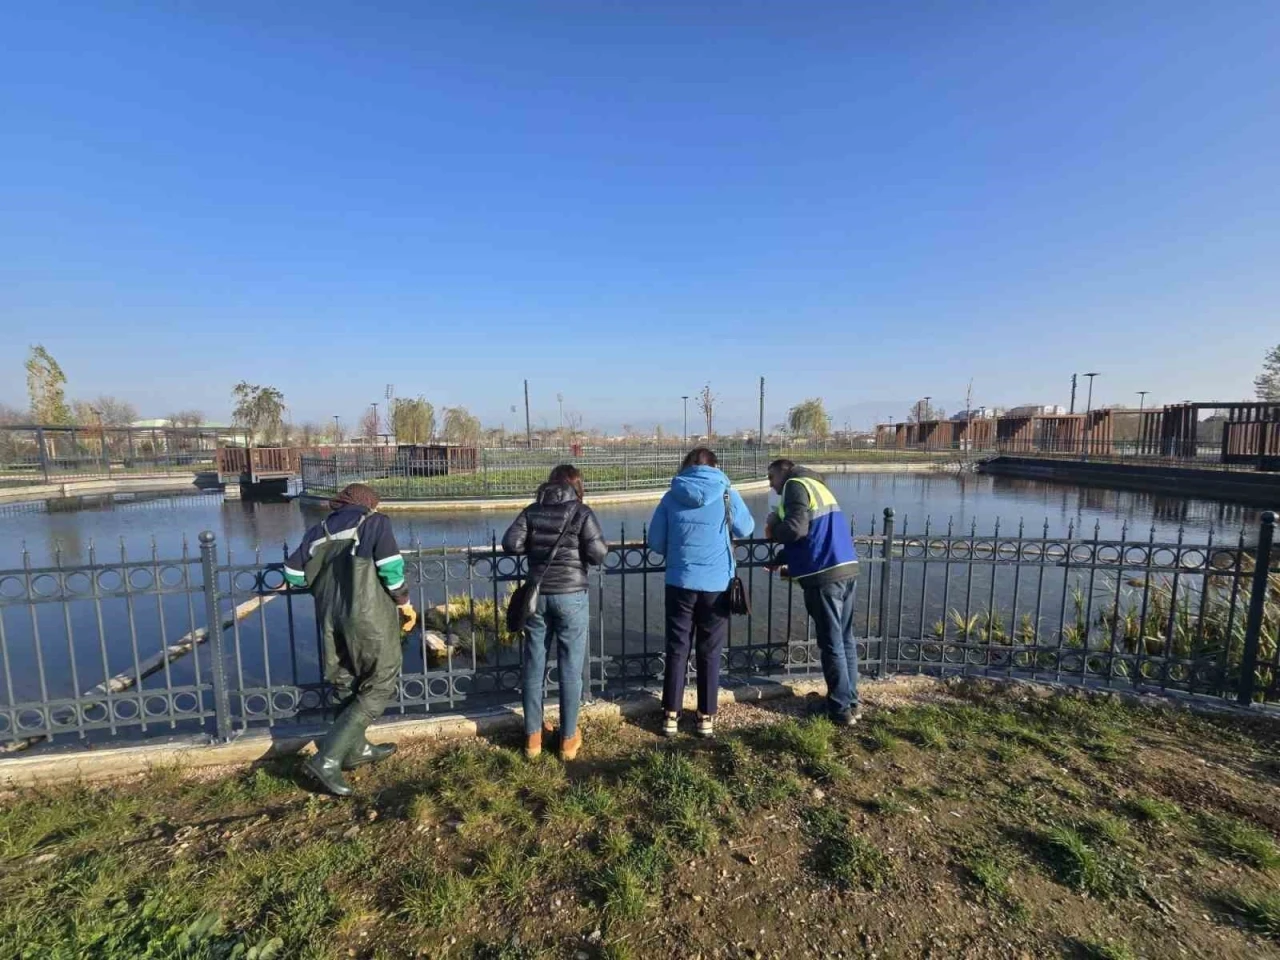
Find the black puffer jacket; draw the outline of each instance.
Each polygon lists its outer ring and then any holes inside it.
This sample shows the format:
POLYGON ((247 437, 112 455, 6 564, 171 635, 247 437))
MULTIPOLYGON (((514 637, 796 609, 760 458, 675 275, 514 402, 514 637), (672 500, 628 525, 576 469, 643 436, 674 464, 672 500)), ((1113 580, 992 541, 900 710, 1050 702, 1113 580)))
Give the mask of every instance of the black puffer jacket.
POLYGON ((540 590, 543 595, 567 594, 588 590, 586 566, 603 564, 607 551, 607 545, 597 518, 593 511, 579 501, 573 489, 567 485, 544 485, 538 492, 536 502, 523 510, 503 536, 502 547, 507 554, 529 555, 530 574, 535 576, 546 567, 540 590), (565 534, 553 558, 548 556, 567 517, 568 521, 565 534))

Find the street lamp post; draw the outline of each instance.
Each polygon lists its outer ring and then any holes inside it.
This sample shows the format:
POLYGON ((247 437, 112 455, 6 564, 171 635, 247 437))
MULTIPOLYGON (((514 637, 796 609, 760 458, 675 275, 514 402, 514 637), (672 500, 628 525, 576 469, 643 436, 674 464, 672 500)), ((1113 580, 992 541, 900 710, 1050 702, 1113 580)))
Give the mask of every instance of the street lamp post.
POLYGON ((372 424, 373 428, 371 438, 370 436, 371 443, 376 440, 378 432, 379 423, 377 410, 378 406, 377 401, 371 404, 372 408, 373 418, 372 424))
POLYGON ((1145 404, 1145 397, 1150 392, 1146 390, 1141 390, 1136 392, 1140 396, 1138 434, 1139 435, 1135 445, 1136 446, 1135 453, 1142 454, 1143 424, 1143 416, 1145 404))
POLYGON ((1090 452, 1092 436, 1091 410, 1093 382, 1095 377, 1100 374, 1096 372, 1087 372, 1082 374, 1089 379, 1086 404, 1085 441, 1085 456, 1090 452))
POLYGON ((687 446, 688 429, 687 422, 687 404, 689 397, 688 395, 682 395, 684 420, 683 433, 683 437, 682 441, 683 445, 687 446))
POLYGON ((333 415, 335 426, 334 441, 335 449, 341 442, 340 419, 339 415, 333 415))

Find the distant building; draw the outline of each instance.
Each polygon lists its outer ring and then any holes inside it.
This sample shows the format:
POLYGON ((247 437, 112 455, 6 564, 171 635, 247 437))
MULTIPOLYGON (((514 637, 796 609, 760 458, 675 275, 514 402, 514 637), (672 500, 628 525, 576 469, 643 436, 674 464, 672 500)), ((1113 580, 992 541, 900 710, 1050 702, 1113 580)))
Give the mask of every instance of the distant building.
POLYGON ((950 420, 954 422, 966 422, 972 420, 978 420, 995 419, 997 413, 992 409, 984 406, 982 407, 958 412, 950 417, 950 420))
POLYGON ((1061 405, 1023 405, 1012 408, 1006 412, 1006 416, 1015 417, 1058 416, 1066 415, 1067 409, 1061 405))

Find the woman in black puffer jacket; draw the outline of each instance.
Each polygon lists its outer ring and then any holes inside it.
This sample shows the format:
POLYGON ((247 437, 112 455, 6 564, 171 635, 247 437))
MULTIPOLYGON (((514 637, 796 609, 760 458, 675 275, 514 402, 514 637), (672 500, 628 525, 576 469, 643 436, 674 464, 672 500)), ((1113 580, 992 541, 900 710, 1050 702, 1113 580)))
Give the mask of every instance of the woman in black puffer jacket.
POLYGON ((582 745, 577 725, 589 628, 587 567, 603 564, 608 549, 595 513, 583 503, 584 491, 580 471, 572 465, 560 465, 551 472, 547 482, 538 489, 535 502, 523 510, 503 536, 502 547, 507 554, 527 555, 531 577, 543 571, 536 612, 528 619, 524 639, 523 688, 527 757, 541 754, 543 729, 543 697, 548 660, 553 641, 557 647, 561 725, 561 757, 572 761, 582 745))

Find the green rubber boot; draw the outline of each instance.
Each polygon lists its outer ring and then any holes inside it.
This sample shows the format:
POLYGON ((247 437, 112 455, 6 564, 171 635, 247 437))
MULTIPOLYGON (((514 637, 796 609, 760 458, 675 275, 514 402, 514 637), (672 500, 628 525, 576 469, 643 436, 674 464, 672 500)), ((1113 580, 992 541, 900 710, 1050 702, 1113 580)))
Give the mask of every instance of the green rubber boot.
POLYGON ((343 711, 319 746, 317 753, 303 764, 302 771, 325 790, 337 796, 344 797, 352 795, 353 790, 342 774, 343 759, 354 750, 364 739, 365 721, 357 711, 349 708, 343 711))
POLYGON ((362 735, 344 759, 342 765, 342 770, 349 771, 363 765, 377 763, 393 755, 398 748, 395 743, 372 744, 362 735))

